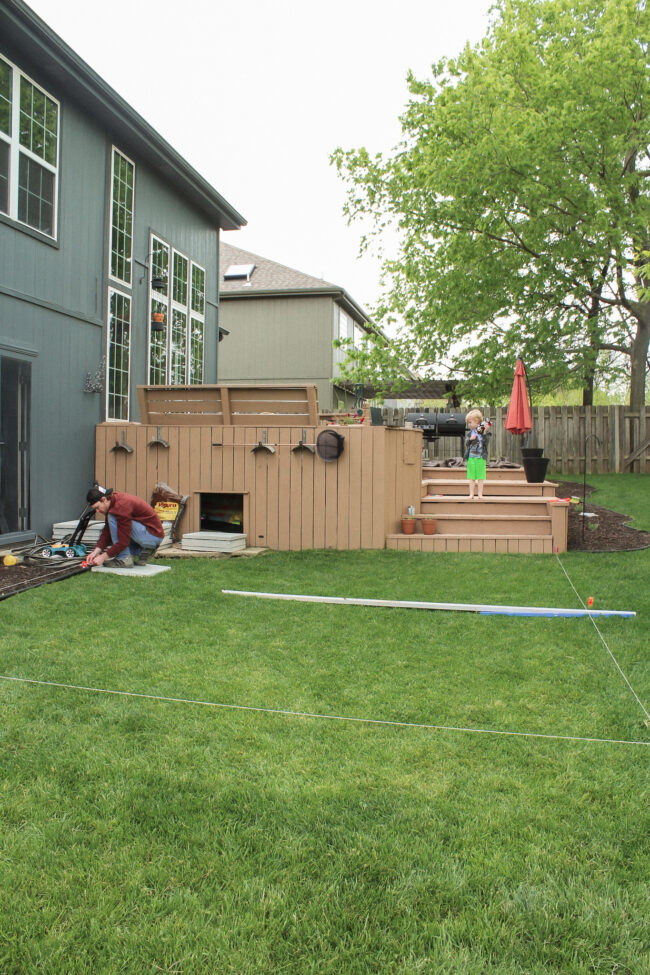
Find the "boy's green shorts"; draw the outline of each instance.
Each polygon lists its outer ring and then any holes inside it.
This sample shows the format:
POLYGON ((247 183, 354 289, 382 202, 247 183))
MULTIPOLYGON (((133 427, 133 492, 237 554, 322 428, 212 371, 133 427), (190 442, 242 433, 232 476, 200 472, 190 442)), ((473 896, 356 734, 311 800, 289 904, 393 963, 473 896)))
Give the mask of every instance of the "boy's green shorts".
POLYGON ((484 458, 473 458, 471 457, 467 459, 467 480, 486 480, 486 462, 484 458))

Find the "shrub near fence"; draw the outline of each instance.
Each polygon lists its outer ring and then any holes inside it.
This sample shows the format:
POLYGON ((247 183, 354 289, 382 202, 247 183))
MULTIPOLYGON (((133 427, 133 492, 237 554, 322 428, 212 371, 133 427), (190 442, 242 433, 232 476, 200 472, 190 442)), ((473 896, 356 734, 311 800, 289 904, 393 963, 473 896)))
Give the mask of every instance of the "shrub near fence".
MULTIPOLYGON (((549 457, 551 469, 558 472, 578 474, 587 473, 635 472, 650 473, 650 406, 635 411, 626 406, 594 407, 568 406, 533 407, 533 429, 529 444, 543 447, 545 456, 549 457)), ((506 407, 481 407, 492 423, 491 458, 503 457, 514 462, 521 462, 520 439, 505 430, 506 407)), ((423 445, 430 459, 445 459, 458 456, 460 446, 458 438, 442 438, 436 442, 423 445)), ((407 413, 414 412, 413 408, 383 408, 384 423, 403 425, 407 413)))

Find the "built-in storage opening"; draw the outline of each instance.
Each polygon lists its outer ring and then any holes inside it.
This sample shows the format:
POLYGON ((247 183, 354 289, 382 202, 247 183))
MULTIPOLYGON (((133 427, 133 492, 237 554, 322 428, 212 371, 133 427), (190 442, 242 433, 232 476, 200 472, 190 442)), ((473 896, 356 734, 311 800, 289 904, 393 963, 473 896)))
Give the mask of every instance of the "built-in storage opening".
POLYGON ((236 533, 244 533, 243 516, 243 494, 225 493, 200 493, 200 530, 236 533))

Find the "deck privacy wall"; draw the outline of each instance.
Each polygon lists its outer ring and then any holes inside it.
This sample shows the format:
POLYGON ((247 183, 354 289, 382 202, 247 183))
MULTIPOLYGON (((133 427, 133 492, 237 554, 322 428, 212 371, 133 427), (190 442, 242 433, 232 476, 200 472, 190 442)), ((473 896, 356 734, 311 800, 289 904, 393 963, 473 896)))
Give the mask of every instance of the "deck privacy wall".
POLYGON ((103 423, 96 427, 96 479, 102 485, 149 500, 157 480, 190 498, 179 530, 183 533, 200 530, 200 493, 242 493, 244 528, 249 545, 265 546, 275 550, 384 548, 387 534, 397 532, 400 517, 410 504, 418 507, 421 494, 421 431, 356 425, 334 427, 346 440, 339 460, 326 463, 299 443, 314 445, 323 426, 152 425, 129 423, 103 423), (264 443, 274 448, 274 454, 258 446, 264 443), (168 448, 154 441, 167 441, 168 448))

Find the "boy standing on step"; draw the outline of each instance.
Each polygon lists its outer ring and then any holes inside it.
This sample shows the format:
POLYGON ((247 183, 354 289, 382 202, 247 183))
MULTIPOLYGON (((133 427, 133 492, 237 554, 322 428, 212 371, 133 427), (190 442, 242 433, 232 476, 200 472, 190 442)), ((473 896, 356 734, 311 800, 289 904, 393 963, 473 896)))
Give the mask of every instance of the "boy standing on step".
POLYGON ((488 450, 488 444, 490 436, 490 422, 484 419, 482 412, 478 409, 471 409, 466 416, 466 421, 469 431, 465 439, 465 448, 463 458, 467 463, 467 478, 469 482, 469 500, 474 500, 476 488, 478 500, 482 500, 484 484, 486 477, 486 465, 488 450))

